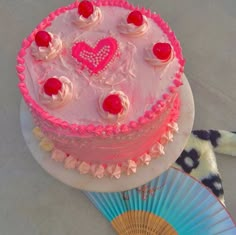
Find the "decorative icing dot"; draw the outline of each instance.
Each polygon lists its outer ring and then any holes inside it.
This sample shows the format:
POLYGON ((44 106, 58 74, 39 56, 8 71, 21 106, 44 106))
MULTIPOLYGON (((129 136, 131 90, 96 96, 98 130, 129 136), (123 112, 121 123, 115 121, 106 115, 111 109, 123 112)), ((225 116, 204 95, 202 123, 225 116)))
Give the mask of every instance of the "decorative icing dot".
POLYGON ((128 16, 127 19, 127 23, 131 24, 129 23, 131 23, 137 26, 141 26, 143 23, 143 16, 141 12, 136 10, 132 11, 128 16))
POLYGON ((123 110, 123 108, 120 97, 118 97, 120 96, 116 94, 112 94, 108 96, 104 99, 103 104, 103 109, 108 112, 112 114, 116 114, 115 115, 119 113, 123 110))
POLYGON ((104 60, 109 54, 110 48, 109 46, 106 46, 100 50, 97 54, 93 53, 94 52, 83 51, 80 53, 80 57, 84 59, 89 61, 91 63, 96 67, 100 64, 100 62, 104 60))
POLYGON ((97 53, 97 55, 92 52, 84 51, 83 50, 80 54, 81 58, 82 58, 89 61, 91 63, 96 67, 100 64, 99 63, 107 57, 109 53, 109 46, 108 49, 104 48, 97 53))
POLYGON ((83 16, 84 18, 88 18, 93 12, 94 11, 93 6, 91 2, 86 0, 84 0, 80 2, 78 8, 78 14, 83 16))
POLYGON ((51 42, 52 39, 51 38, 50 34, 48 32, 44 31, 38 31, 35 36, 35 42, 37 46, 42 47, 48 47, 50 42, 51 42))
POLYGON ((58 93, 61 89, 62 87, 62 83, 59 79, 55 78, 49 78, 44 84, 43 89, 44 87, 44 92, 48 95, 50 96, 58 94, 58 93))
POLYGON ((169 43, 163 43, 160 42, 156 43, 153 47, 153 53, 158 59, 163 60, 168 60, 171 56, 172 49, 169 43))

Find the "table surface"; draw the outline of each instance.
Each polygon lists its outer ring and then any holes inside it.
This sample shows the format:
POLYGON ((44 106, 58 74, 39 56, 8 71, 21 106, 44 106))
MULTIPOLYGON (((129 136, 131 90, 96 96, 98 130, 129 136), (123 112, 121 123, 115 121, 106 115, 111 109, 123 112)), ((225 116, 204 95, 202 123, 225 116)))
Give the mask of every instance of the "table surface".
MULTIPOLYGON (((1 81, 0 90, 0 184, 0 233, 4 235, 14 235, 18 234, 31 235, 50 234, 48 235, 99 234, 109 235, 115 234, 110 225, 79 190, 66 186, 47 174, 32 157, 25 143, 21 133, 19 115, 21 97, 17 88, 17 77, 15 71, 15 56, 20 47, 22 39, 27 36, 40 20, 57 7, 69 4, 69 0, 26 0, 22 1, 12 0, 0 0, 0 45, 1 49, 0 60, 1 81), (89 221, 88 216, 93 219, 89 221)), ((236 48, 235 44, 236 38, 236 0, 202 0, 198 1, 192 0, 138 0, 130 1, 136 4, 143 5, 148 8, 159 13, 169 24, 181 42, 186 62, 185 72, 193 91, 196 113, 194 125, 194 129, 217 129, 236 130, 236 94, 234 90, 236 86, 236 48)), ((234 219, 236 219, 236 190, 235 186, 236 170, 236 158, 230 156, 216 155, 220 171, 222 175, 225 192, 226 204, 234 219)))

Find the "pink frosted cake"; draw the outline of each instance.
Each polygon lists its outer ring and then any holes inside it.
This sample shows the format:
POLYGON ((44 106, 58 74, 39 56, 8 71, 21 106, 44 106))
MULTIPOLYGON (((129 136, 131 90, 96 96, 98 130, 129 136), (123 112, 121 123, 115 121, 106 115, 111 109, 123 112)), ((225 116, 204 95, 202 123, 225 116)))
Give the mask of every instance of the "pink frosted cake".
POLYGON ((174 133, 179 130, 177 122, 180 108, 180 101, 178 93, 184 66, 184 62, 180 45, 171 29, 159 16, 143 8, 136 8, 124 0, 99 0, 94 2, 90 1, 75 2, 68 6, 57 9, 44 19, 23 42, 17 58, 17 70, 20 82, 19 87, 25 102, 29 108, 33 118, 35 127, 33 132, 40 140, 40 146, 45 150, 50 152, 52 159, 59 162, 69 169, 77 170, 81 174, 91 174, 99 179, 105 176, 113 177, 118 179, 122 173, 129 175, 136 172, 137 168, 149 164, 152 158, 164 157, 164 148, 167 142, 173 140, 174 133))

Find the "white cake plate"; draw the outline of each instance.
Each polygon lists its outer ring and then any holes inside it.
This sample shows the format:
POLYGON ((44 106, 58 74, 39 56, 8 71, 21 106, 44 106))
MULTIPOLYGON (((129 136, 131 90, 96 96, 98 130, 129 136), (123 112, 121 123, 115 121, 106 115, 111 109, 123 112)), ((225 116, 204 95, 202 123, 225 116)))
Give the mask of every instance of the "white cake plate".
POLYGON ((50 154, 40 149, 39 142, 32 133, 33 125, 31 115, 22 99, 20 110, 20 117, 22 132, 27 145, 36 161, 40 164, 42 168, 55 178, 64 183, 75 188, 88 191, 103 192, 109 192, 122 191, 137 187, 150 181, 161 174, 171 166, 179 156, 184 148, 192 129, 194 117, 194 103, 191 88, 184 74, 183 79, 184 84, 180 90, 181 104, 180 117, 178 121, 179 127, 179 132, 174 135, 174 141, 169 143, 165 146, 165 155, 151 161, 150 165, 137 168, 137 173, 130 176, 122 175, 119 180, 107 177, 100 179, 95 178, 89 175, 80 175, 78 171, 65 169, 61 163, 56 162, 50 158, 50 154))

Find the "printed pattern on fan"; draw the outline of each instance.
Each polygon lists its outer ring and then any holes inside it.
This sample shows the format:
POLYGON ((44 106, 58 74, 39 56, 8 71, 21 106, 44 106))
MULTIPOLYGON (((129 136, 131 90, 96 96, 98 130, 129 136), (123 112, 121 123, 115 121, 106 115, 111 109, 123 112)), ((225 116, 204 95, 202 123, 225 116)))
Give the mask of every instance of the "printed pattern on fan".
MULTIPOLYGON (((140 194, 142 200, 146 200, 149 196, 153 196, 157 190, 161 190, 164 186, 166 184, 164 184, 159 187, 154 187, 156 188, 151 187, 149 184, 145 184, 141 186, 137 188, 136 187, 136 191, 140 194)), ((127 191, 125 191, 121 193, 122 195, 123 200, 129 200, 129 194, 128 196, 127 191)))

